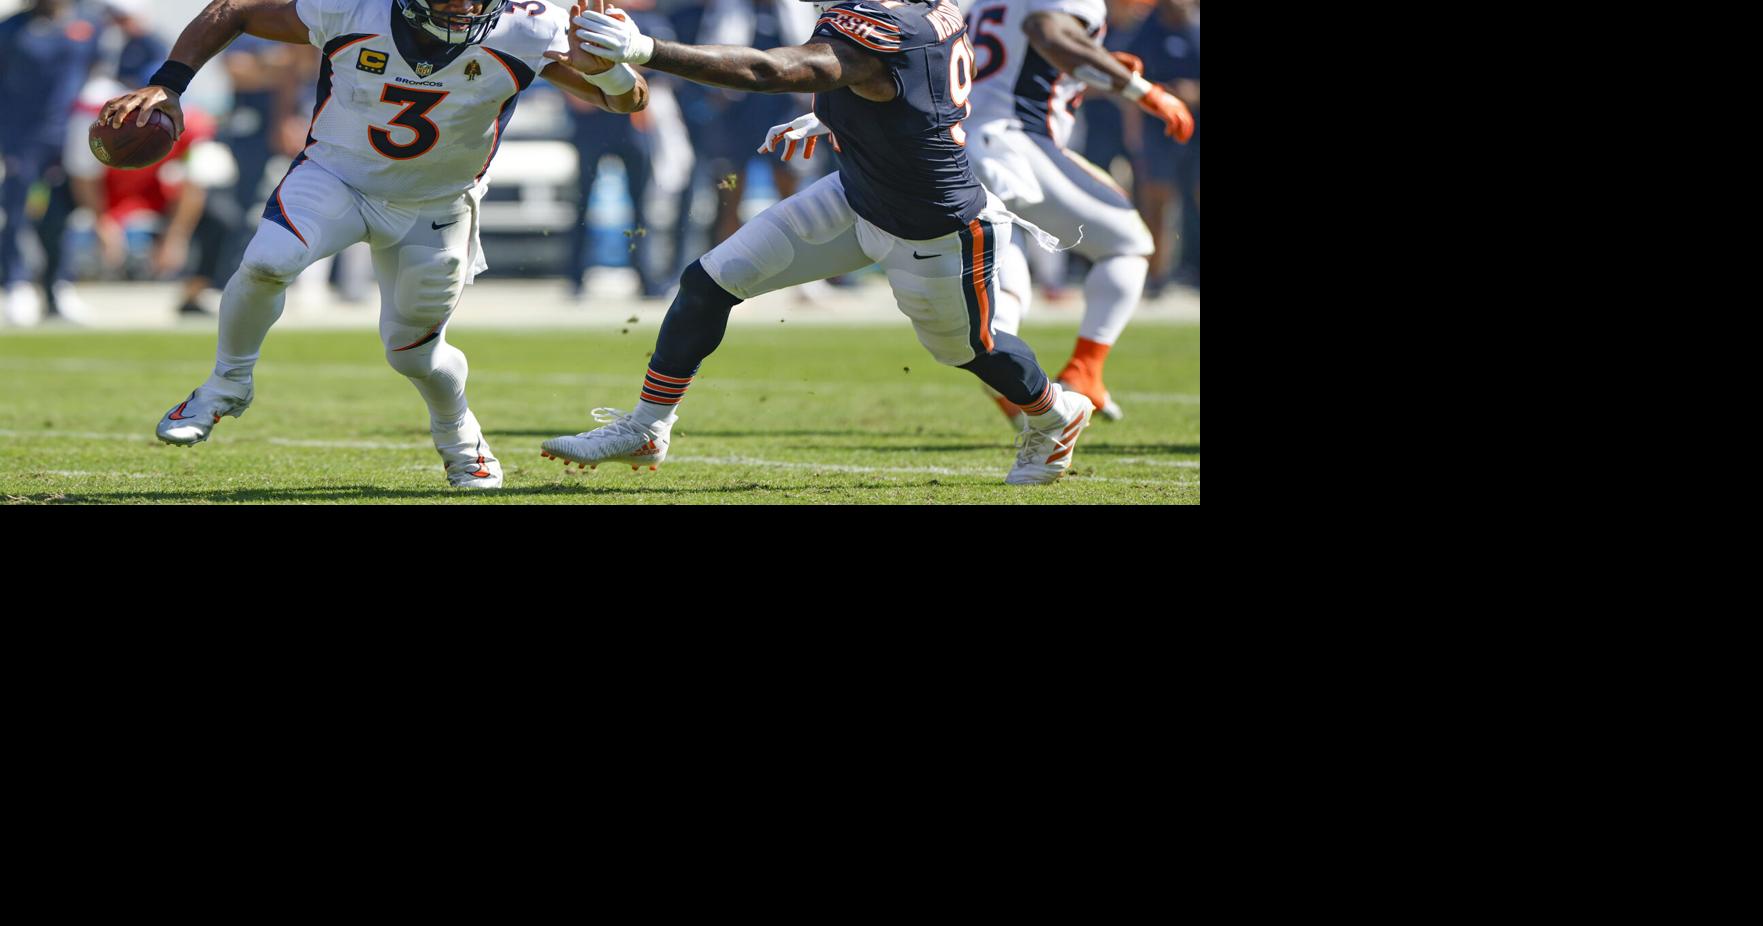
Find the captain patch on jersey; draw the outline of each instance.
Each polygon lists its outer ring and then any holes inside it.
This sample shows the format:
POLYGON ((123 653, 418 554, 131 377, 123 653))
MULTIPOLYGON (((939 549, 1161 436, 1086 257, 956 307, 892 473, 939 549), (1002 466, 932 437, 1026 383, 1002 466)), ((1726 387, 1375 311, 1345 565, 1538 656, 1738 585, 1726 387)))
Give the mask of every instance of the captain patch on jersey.
POLYGON ((412 28, 387 0, 296 0, 296 11, 309 30, 309 39, 322 53, 317 99, 307 147, 297 161, 313 160, 365 195, 392 201, 438 199, 471 189, 486 177, 521 93, 550 62, 544 52, 568 50, 568 12, 537 0, 508 3, 495 27, 482 43, 441 47, 417 41, 412 28))

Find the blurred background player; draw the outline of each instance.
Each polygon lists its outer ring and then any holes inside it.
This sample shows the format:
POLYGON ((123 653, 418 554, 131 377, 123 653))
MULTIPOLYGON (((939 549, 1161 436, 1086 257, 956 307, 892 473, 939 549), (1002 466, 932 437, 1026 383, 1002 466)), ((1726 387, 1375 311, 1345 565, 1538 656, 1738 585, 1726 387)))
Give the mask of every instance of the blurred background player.
POLYGON ((132 88, 143 86, 170 49, 154 32, 149 0, 102 0, 101 4, 111 27, 100 40, 102 63, 100 67, 125 86, 132 88))
MULTIPOLYGON (((675 274, 656 274, 653 262, 652 230, 647 207, 653 183, 656 134, 649 122, 649 111, 627 115, 608 112, 571 96, 566 98, 580 170, 576 225, 565 278, 572 298, 581 299, 586 295, 585 277, 591 264, 594 240, 590 223, 590 204, 603 157, 612 156, 622 163, 631 209, 631 228, 624 230, 629 242, 626 251, 644 297, 658 297, 666 292, 675 274)), ((653 0, 627 0, 623 7, 649 35, 672 38, 670 20, 656 12, 653 0)))
POLYGON ((202 314, 195 300, 218 281, 226 279, 237 265, 243 219, 230 195, 239 171, 228 149, 216 142, 215 120, 194 106, 184 107, 185 127, 165 159, 147 168, 132 171, 105 167, 87 153, 87 125, 96 118, 106 100, 130 89, 106 78, 89 85, 69 133, 65 161, 77 202, 92 213, 101 271, 106 276, 133 279, 178 279, 184 283, 176 304, 182 314, 202 314), (139 241, 151 241, 145 248, 137 247, 139 241))
POLYGON ((100 23, 80 12, 70 0, 34 0, 21 12, 0 23, 0 154, 4 159, 4 181, 0 185, 0 208, 5 226, 0 231, 0 286, 4 286, 4 315, 10 324, 23 327, 40 323, 45 305, 36 288, 39 280, 48 287, 49 310, 78 315, 63 247, 66 219, 73 209, 73 198, 62 164, 63 146, 75 102, 99 56, 100 23), (34 269, 28 255, 35 250, 31 237, 39 239, 43 261, 34 269), (32 189, 41 182, 48 195, 32 203, 32 189))
POLYGON ((87 129, 109 98, 145 86, 170 49, 153 31, 147 0, 105 0, 111 27, 101 38, 101 59, 83 92, 68 125, 64 162, 76 203, 87 211, 98 247, 98 274, 108 278, 181 280, 185 283, 177 303, 183 313, 201 313, 194 300, 234 270, 244 243, 238 240, 245 219, 229 194, 237 179, 237 164, 227 149, 216 141, 215 120, 194 105, 185 107, 185 128, 164 161, 140 170, 107 169, 88 153, 87 129))
MULTIPOLYGON (((813 106, 809 94, 752 94, 685 81, 676 91, 691 139, 696 163, 680 200, 681 224, 675 228, 675 278, 684 267, 686 257, 701 253, 731 236, 743 224, 741 206, 753 193, 745 179, 754 154, 750 140, 754 132, 785 121, 813 106), (693 215, 692 203, 705 194, 713 197, 715 205, 701 244, 696 243, 697 224, 685 220, 693 215)), ((770 48, 807 42, 816 22, 814 5, 790 0, 701 0, 673 3, 669 18, 674 36, 658 36, 685 44, 770 48)), ((766 166, 779 200, 793 194, 815 175, 817 164, 772 162, 766 166)))
MULTIPOLYGON (((1122 95, 1153 115, 1166 133, 1185 142, 1194 129, 1187 106, 1134 72, 1136 62, 1119 60, 1099 43, 1108 16, 1104 0, 969 0, 967 17, 977 54, 968 153, 984 183, 1014 212, 1067 242, 1091 264, 1084 283, 1085 313, 1073 354, 1058 377, 1060 383, 1089 397, 1107 419, 1123 416, 1104 384, 1104 361, 1142 299, 1155 241, 1130 198, 1107 173, 1068 148, 1076 108, 1086 87, 1122 95)), ((1001 253, 1001 280, 996 325, 1015 334, 1029 305, 1032 291, 1026 254, 1014 244, 1001 253)), ((996 396, 1006 415, 1020 426, 1019 412, 1006 400, 996 396)))
POLYGON ((1126 49, 1142 61, 1146 78, 1163 86, 1190 106, 1195 122, 1193 137, 1186 145, 1178 145, 1155 126, 1148 115, 1145 120, 1140 156, 1135 162, 1141 206, 1157 245, 1151 260, 1150 291, 1154 294, 1170 282, 1198 288, 1201 280, 1200 157, 1203 126, 1200 97, 1200 0, 1158 0, 1126 49), (1171 229, 1173 213, 1180 213, 1176 230, 1171 229))
POLYGON ((835 133, 843 168, 772 207, 687 268, 663 325, 634 412, 596 411, 605 428, 544 442, 544 453, 587 466, 614 460, 656 467, 666 456, 677 408, 706 358, 721 344, 733 306, 754 296, 879 264, 885 269, 899 308, 912 322, 921 342, 939 363, 967 370, 1023 408, 1030 421, 1007 483, 1044 485, 1063 475, 1094 407, 1088 398, 1052 383, 1023 341, 993 328, 991 314, 997 291, 995 254, 1009 243, 1014 218, 975 178, 963 148, 974 62, 966 26, 955 3, 877 1, 825 5, 808 44, 764 50, 729 46, 692 46, 652 39, 623 13, 586 12, 573 18, 584 51, 708 84, 759 93, 817 92, 815 113, 781 126, 767 148, 787 138, 786 157, 799 143, 811 150, 821 134, 835 133))
POLYGON ((479 239, 479 206, 501 137, 519 96, 541 75, 566 92, 622 112, 641 109, 647 95, 635 72, 570 50, 568 12, 537 2, 446 0, 216 0, 187 27, 148 87, 110 101, 99 117, 113 126, 131 118, 142 125, 156 109, 186 128, 179 100, 200 68, 243 32, 291 44, 314 44, 325 54, 307 146, 266 205, 263 220, 223 298, 214 374, 160 420, 155 433, 165 443, 187 446, 205 441, 222 416, 240 417, 254 399, 253 373, 266 335, 281 314, 289 284, 309 265, 361 241, 370 242, 382 289, 380 333, 389 365, 411 382, 428 407, 431 433, 451 486, 478 489, 500 488, 503 474, 466 399, 467 360, 445 337, 445 329, 467 284, 486 268, 479 239))

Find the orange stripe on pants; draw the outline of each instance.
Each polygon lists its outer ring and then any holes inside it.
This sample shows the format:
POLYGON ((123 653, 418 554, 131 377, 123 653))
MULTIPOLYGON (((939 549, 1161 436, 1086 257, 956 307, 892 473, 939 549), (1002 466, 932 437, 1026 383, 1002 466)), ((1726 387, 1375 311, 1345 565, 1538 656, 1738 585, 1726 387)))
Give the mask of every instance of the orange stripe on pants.
POLYGON ((985 272, 984 249, 985 233, 983 224, 977 218, 969 226, 974 239, 973 252, 973 287, 976 294, 980 311, 980 332, 982 344, 988 352, 995 349, 991 333, 989 295, 985 272))

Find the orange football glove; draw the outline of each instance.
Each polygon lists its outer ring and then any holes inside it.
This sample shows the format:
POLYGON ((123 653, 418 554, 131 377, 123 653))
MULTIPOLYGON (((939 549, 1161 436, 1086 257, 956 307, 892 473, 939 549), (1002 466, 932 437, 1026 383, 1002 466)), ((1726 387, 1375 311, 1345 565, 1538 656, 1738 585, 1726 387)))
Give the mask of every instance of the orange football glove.
POLYGON ((1182 143, 1186 143, 1192 138, 1196 125, 1194 117, 1185 103, 1159 86, 1154 86, 1137 101, 1142 108, 1166 123, 1166 135, 1173 137, 1182 143))
POLYGON ((1134 74, 1142 74, 1144 70, 1144 65, 1141 58, 1131 53, 1118 51, 1111 53, 1115 60, 1134 74))

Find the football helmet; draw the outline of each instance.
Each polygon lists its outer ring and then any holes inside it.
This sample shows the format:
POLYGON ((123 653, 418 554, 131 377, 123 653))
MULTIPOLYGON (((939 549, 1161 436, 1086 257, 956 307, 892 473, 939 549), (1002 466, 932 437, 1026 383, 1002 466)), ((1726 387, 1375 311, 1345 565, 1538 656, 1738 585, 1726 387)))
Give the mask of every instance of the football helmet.
POLYGON ((460 12, 446 13, 435 11, 433 0, 396 0, 399 10, 410 25, 422 29, 432 36, 451 45, 477 44, 482 42, 494 28, 506 6, 504 0, 488 0, 472 4, 483 11, 479 13, 460 12))

